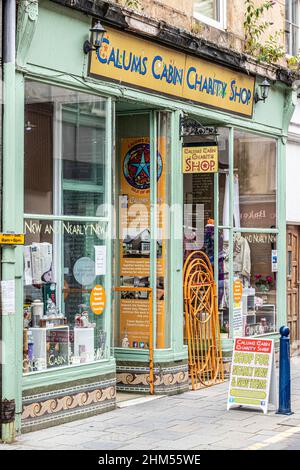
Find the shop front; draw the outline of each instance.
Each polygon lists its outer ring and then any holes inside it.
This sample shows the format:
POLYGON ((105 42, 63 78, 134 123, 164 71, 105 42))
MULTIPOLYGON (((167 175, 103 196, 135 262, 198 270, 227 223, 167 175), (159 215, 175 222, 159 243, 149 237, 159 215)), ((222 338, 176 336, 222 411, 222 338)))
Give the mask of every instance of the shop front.
POLYGON ((16 278, 16 336, 22 344, 17 345, 15 374, 22 379, 22 392, 16 388, 17 430, 23 432, 114 409, 118 392, 173 394, 189 390, 188 349, 184 339, 183 264, 191 252, 202 251, 210 258, 217 287, 218 311, 225 368, 229 365, 233 338, 237 336, 260 336, 277 337, 278 327, 285 322, 285 149, 284 134, 292 107, 288 85, 280 82, 272 84, 269 99, 264 103, 254 103, 254 91, 262 79, 191 54, 105 24, 106 31, 101 47, 85 56, 81 46, 88 37, 93 18, 43 0, 35 17, 31 14, 20 28, 18 63, 16 73, 18 114, 16 130, 18 167, 11 189, 17 200, 14 231, 25 232, 25 247, 16 249, 16 265, 24 267, 16 278), (33 38, 26 51, 20 45, 28 27, 33 38), (52 47, 45 54, 45 44, 52 47), (153 376, 149 365, 153 360, 153 376))

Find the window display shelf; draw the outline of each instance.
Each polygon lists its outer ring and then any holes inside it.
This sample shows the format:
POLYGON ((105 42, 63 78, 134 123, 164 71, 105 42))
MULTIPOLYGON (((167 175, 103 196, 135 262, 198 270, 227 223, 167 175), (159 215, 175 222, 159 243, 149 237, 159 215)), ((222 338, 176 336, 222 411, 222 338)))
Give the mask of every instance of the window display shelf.
POLYGON ((49 369, 50 368, 69 364, 69 328, 68 324, 63 326, 58 326, 39 328, 35 328, 33 327, 28 329, 28 352, 30 367, 32 371, 49 369))
POLYGON ((256 308, 255 312, 249 313, 243 315, 243 319, 244 331, 245 336, 250 336, 264 334, 268 333, 275 332, 276 326, 276 308, 274 304, 264 304, 261 306, 256 308))
POLYGON ((72 358, 72 363, 74 364, 85 363, 94 361, 95 354, 94 337, 95 332, 95 328, 91 327, 92 328, 74 328, 74 355, 72 358))

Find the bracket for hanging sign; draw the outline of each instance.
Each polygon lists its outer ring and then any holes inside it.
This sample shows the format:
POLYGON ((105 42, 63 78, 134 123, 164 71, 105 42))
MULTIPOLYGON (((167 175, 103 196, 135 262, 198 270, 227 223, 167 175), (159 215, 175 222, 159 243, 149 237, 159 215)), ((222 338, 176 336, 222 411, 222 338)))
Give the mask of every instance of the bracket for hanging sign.
POLYGON ((216 141, 218 134, 219 136, 218 130, 216 126, 204 126, 198 121, 187 116, 180 116, 180 137, 182 138, 188 136, 214 137, 216 141))
POLYGON ((0 246, 13 246, 11 247, 17 246, 24 245, 25 241, 25 235, 23 234, 9 233, 0 233, 0 246))

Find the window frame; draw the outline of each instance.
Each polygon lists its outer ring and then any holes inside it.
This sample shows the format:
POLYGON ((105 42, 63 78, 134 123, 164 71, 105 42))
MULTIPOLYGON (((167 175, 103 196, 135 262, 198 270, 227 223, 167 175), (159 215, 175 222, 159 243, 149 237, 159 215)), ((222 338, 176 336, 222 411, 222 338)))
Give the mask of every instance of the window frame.
POLYGON ((299 0, 297 0, 296 10, 295 15, 296 13, 296 18, 293 17, 294 10, 292 4, 293 0, 286 0, 285 9, 285 42, 286 52, 287 56, 291 56, 298 55, 299 51, 300 43, 300 26, 299 22, 300 18, 300 4, 299 0), (294 42, 294 30, 296 32, 295 45, 294 42), (288 19, 289 12, 291 14, 288 19))
POLYGON ((208 17, 194 11, 194 6, 197 1, 198 0, 194 0, 193 5, 193 15, 194 19, 198 20, 211 26, 219 29, 226 30, 227 28, 227 0, 217 0, 219 3, 220 16, 220 20, 219 21, 208 17))
MULTIPOLYGON (((91 216, 64 214, 62 205, 63 201, 63 193, 62 144, 62 123, 63 103, 57 100, 53 110, 53 128, 52 132, 53 144, 52 156, 53 174, 52 214, 25 212, 25 204, 23 208, 23 224, 29 220, 42 222, 47 221, 60 226, 65 222, 90 223, 99 223, 105 227, 105 236, 103 240, 107 254, 106 264, 107 268, 107 273, 104 278, 105 293, 111 292, 112 286, 112 258, 111 254, 112 246, 112 214, 98 215, 91 216)), ((110 96, 100 95, 89 90, 83 90, 50 81, 44 81, 34 77, 29 77, 24 82, 24 90, 27 83, 43 84, 51 87, 73 92, 77 92, 83 95, 99 98, 106 101, 105 120, 105 149, 104 147, 106 165, 104 174, 105 182, 104 186, 105 206, 112 208, 112 165, 114 152, 112 148, 113 100, 110 96)), ((73 364, 69 362, 65 365, 33 371, 26 372, 22 371, 22 377, 26 378, 55 372, 59 374, 61 370, 75 369, 79 367, 94 368, 100 363, 110 362, 112 345, 111 336, 111 296, 106 294, 106 302, 104 312, 104 329, 106 333, 106 344, 104 357, 100 359, 96 358, 92 361, 79 364, 73 364)), ((54 272, 56 279, 57 289, 56 293, 57 303, 62 311, 62 290, 64 285, 62 264, 63 254, 63 236, 60 230, 58 234, 54 235, 53 246, 57 245, 58 249, 53 251, 54 272)), ((24 288, 22 294, 22 304, 24 304, 24 288)), ((24 105, 24 113, 26 108, 26 99, 24 105)), ((23 192, 25 202, 25 186, 23 192)))
MULTIPOLYGON (((215 239, 215 256, 218 256, 219 250, 219 236, 220 232, 227 229, 229 232, 229 336, 230 340, 234 339, 233 324, 233 312, 234 308, 233 289, 234 274, 233 269, 233 235, 238 232, 242 234, 248 233, 250 234, 275 235, 277 239, 278 263, 281 267, 283 262, 281 250, 281 246, 282 230, 280 224, 280 209, 279 204, 281 196, 280 171, 279 140, 277 136, 271 135, 266 135, 270 138, 274 140, 276 144, 275 153, 276 173, 275 171, 276 187, 276 228, 258 228, 254 226, 248 227, 235 227, 233 217, 233 193, 232 186, 230 192, 229 225, 220 224, 218 215, 219 205, 219 187, 218 178, 219 172, 215 177, 218 188, 216 192, 217 194, 215 202, 215 218, 218 236, 215 239)), ((235 164, 234 160, 235 142, 235 136, 237 132, 244 132, 258 135, 256 136, 266 137, 264 133, 255 129, 244 128, 237 126, 228 126, 229 130, 229 178, 233 181, 235 164)), ((276 286, 276 301, 275 324, 275 332, 270 332, 257 334, 249 337, 253 338, 268 337, 278 334, 279 327, 282 320, 280 315, 281 307, 280 281, 281 269, 278 267, 276 286)), ((215 271, 215 280, 218 293, 218 285, 219 281, 218 276, 218 267, 215 271)))

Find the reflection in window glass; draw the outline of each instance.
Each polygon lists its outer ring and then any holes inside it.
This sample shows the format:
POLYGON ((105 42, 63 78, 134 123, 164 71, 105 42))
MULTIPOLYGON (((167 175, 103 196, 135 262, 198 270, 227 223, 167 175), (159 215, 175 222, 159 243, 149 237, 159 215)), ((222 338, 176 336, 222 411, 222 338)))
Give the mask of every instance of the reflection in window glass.
POLYGON ((80 103, 77 105, 64 105, 62 108, 62 146, 64 213, 68 215, 84 215, 91 216, 98 215, 97 208, 99 211, 104 202, 104 184, 105 164, 104 160, 105 152, 105 101, 96 103, 80 103))
POLYGON ((234 215, 234 227, 269 228, 274 228, 276 225, 276 192, 277 188, 276 181, 277 170, 276 169, 276 140, 259 135, 241 131, 235 131, 234 150, 235 150, 234 161, 234 205, 233 209, 234 215))
POLYGON ((34 82, 27 82, 25 92, 25 213, 40 214, 57 214, 89 216, 103 215, 103 211, 105 184, 105 150, 106 102, 103 98, 34 82), (62 188, 62 195, 57 193, 62 188))

